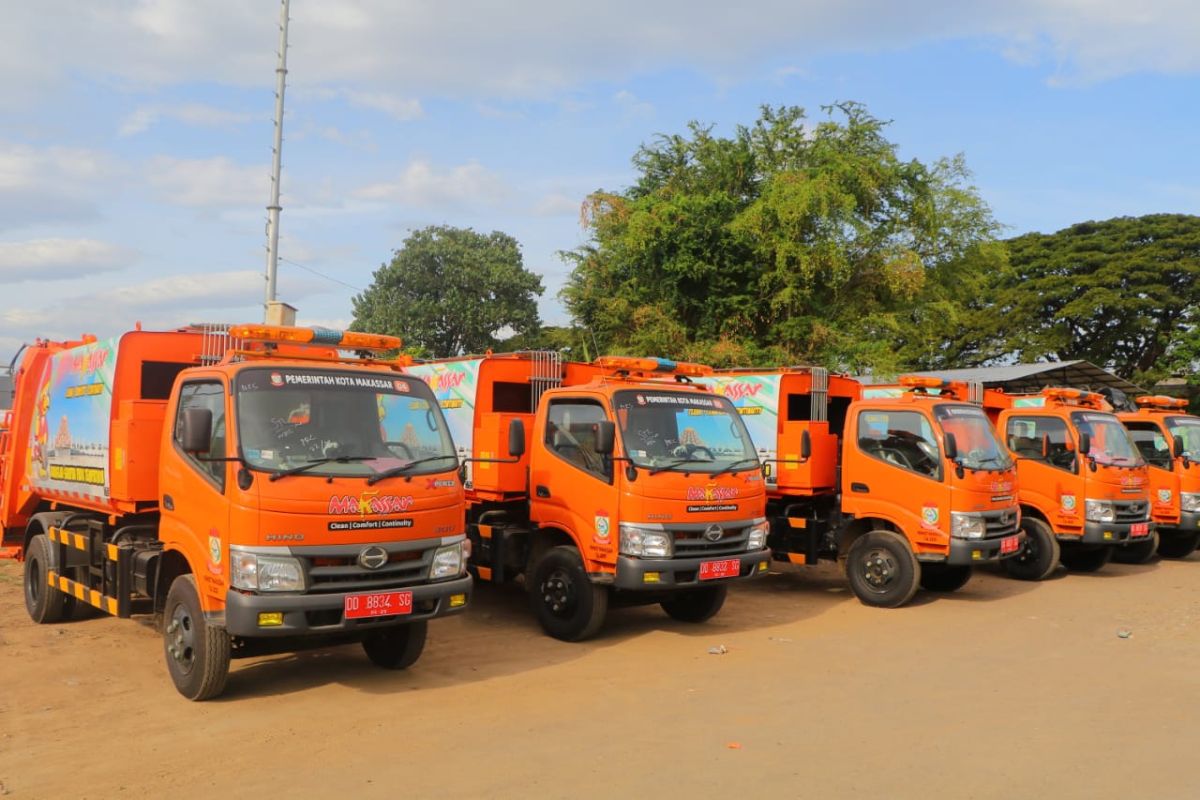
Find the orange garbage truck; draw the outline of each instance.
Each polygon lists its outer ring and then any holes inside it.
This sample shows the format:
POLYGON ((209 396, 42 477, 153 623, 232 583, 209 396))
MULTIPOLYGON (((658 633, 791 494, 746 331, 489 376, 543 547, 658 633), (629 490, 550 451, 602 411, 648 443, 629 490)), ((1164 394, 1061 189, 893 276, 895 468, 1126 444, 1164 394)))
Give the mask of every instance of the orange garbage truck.
POLYGON ((863 604, 894 608, 908 602, 920 587, 933 591, 955 591, 967 583, 974 566, 1014 556, 1021 548, 1013 464, 996 439, 988 419, 972 399, 969 385, 919 377, 903 377, 899 386, 870 389, 848 377, 815 367, 774 370, 729 370, 706 379, 716 393, 734 402, 750 430, 762 459, 770 467, 767 485, 771 526, 769 545, 775 559, 801 565, 843 559, 850 587, 863 604))
POLYGON ((1183 558, 1195 551, 1200 541, 1200 417, 1186 413, 1187 400, 1164 396, 1143 396, 1135 399, 1137 411, 1118 413, 1118 417, 1129 431, 1134 443, 1149 466, 1151 516, 1159 534, 1158 554, 1167 558, 1183 558))
POLYGON ((1125 546, 1128 560, 1149 558, 1158 545, 1150 515, 1149 470, 1129 434, 1101 395, 1080 389, 1052 387, 1035 394, 1010 395, 993 389, 984 393, 983 406, 1018 466, 1020 503, 1026 539, 1023 555, 1032 573, 1052 571, 1059 561, 1069 570, 1083 572, 1099 571, 1112 557, 1117 546, 1125 546))
POLYGON ((441 410, 426 383, 403 373, 402 364, 370 355, 400 346, 396 337, 305 328, 246 325, 194 327, 165 332, 134 330, 112 339, 37 343, 22 350, 15 374, 15 397, 0 453, 0 522, 5 547, 24 562, 24 599, 30 617, 37 623, 54 623, 89 607, 120 617, 156 614, 161 621, 166 666, 178 691, 191 700, 209 699, 223 691, 231 658, 358 640, 372 663, 399 670, 415 662, 424 648, 427 620, 465 610, 471 590, 457 460, 441 410))
POLYGON ((605 357, 593 363, 561 362, 556 354, 527 352, 435 361, 407 368, 430 383, 448 419, 461 457, 467 498, 467 531, 472 543, 471 564, 479 580, 499 583, 522 577, 534 612, 546 633, 561 640, 580 641, 598 633, 610 606, 658 603, 673 619, 701 623, 721 610, 729 583, 767 571, 765 497, 760 463, 742 420, 728 401, 693 382, 709 368, 657 359, 605 357))

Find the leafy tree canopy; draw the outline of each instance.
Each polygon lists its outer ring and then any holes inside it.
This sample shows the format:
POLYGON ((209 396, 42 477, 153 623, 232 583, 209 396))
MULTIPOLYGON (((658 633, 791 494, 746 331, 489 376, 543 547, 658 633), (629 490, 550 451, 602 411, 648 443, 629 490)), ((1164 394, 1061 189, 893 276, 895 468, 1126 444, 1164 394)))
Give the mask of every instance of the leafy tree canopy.
POLYGON ((484 234, 468 229, 445 226, 431 226, 413 232, 394 253, 393 259, 376 270, 372 285, 353 299, 353 329, 402 336, 406 346, 432 358, 482 352, 499 344, 498 334, 505 333, 532 334, 540 327, 536 299, 544 292, 540 277, 525 268, 519 245, 513 237, 500 232, 484 234))
POLYGON ((1003 263, 1003 251, 992 242, 998 226, 973 187, 961 156, 928 163, 901 160, 884 133, 886 125, 856 103, 826 107, 827 118, 811 126, 800 107, 763 107, 759 119, 730 138, 715 136, 711 127, 692 122, 686 135, 663 135, 636 152, 637 181, 623 192, 597 191, 586 204, 591 243, 566 254, 574 269, 562 296, 579 325, 593 332, 602 349, 698 359, 721 365, 812 362, 843 369, 892 371, 906 364, 937 366, 947 355, 946 345, 985 271, 1003 263))

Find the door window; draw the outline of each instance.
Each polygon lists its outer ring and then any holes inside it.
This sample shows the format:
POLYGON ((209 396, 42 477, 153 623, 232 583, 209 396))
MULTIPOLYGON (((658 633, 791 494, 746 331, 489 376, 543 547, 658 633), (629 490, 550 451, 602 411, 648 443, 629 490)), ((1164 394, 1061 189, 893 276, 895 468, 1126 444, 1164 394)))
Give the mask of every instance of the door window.
POLYGON ((611 456, 599 453, 596 449, 596 423, 608 419, 606 411, 598 402, 584 399, 565 399, 551 401, 548 410, 548 419, 545 435, 545 443, 548 449, 577 468, 590 473, 603 480, 611 482, 611 456))
POLYGON ((1171 449, 1166 437, 1156 423, 1129 421, 1125 425, 1136 447, 1146 462, 1153 466, 1168 470, 1172 469, 1172 460, 1171 449))
POLYGON ((864 410, 859 413, 858 424, 858 446, 863 452, 872 457, 919 474, 940 480, 940 463, 939 450, 931 423, 922 414, 910 411, 878 410, 864 410))
POLYGON ((1060 418, 1048 416, 1013 416, 1008 419, 1005 433, 1007 447, 1018 457, 1039 461, 1070 472, 1076 472, 1076 457, 1068 431, 1066 422, 1060 418), (1048 438, 1048 455, 1043 455, 1043 440, 1048 438))
POLYGON ((182 439, 182 417, 185 410, 191 408, 200 408, 209 409, 212 413, 212 432, 211 445, 208 452, 196 454, 184 453, 185 457, 194 468, 206 477, 210 479, 223 491, 226 471, 226 461, 207 461, 202 459, 210 458, 214 459, 226 457, 226 441, 225 398, 224 389, 220 383, 215 381, 185 383, 181 388, 180 397, 174 431, 175 443, 179 445, 182 439))

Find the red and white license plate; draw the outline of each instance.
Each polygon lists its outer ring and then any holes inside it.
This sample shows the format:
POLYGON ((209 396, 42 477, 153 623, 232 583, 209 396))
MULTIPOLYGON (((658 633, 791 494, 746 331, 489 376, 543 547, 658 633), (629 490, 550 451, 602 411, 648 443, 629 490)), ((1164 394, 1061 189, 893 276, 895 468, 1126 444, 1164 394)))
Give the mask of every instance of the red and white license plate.
POLYGON ((1015 553, 1020 547, 1019 535, 1014 535, 1003 539, 1000 541, 1000 553, 1003 554, 1015 553))
POLYGON ((699 573, 699 580, 707 580, 734 577, 737 577, 740 573, 741 564, 739 559, 726 559, 728 560, 707 561, 701 563, 699 573))
POLYGON ((413 609, 413 596, 411 591, 395 591, 379 593, 349 595, 344 598, 344 615, 346 619, 352 619, 411 614, 413 609))
POLYGON ((1143 537, 1149 535, 1149 523, 1145 522, 1140 523, 1133 523, 1131 527, 1131 537, 1137 538, 1138 537, 1143 537))

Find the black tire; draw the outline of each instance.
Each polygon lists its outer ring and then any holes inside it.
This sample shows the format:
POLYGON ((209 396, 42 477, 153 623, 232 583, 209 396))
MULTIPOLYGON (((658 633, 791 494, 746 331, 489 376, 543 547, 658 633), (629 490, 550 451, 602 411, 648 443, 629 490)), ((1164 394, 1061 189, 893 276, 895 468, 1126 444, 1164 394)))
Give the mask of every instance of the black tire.
POLYGON ((1159 534, 1155 531, 1148 536, 1133 543, 1115 547, 1112 558, 1119 563, 1130 564, 1144 564, 1151 560, 1156 554, 1160 544, 1159 534))
POLYGON ((919 586, 920 566, 906 540, 898 534, 884 530, 873 530, 859 537, 849 549, 846 564, 846 572, 852 590, 862 603, 873 606, 891 608, 902 606, 914 596, 919 586))
POLYGON ((935 592, 954 592, 966 585, 972 574, 972 567, 968 565, 951 565, 930 563, 920 565, 920 585, 922 589, 935 592))
POLYGON ((1072 545, 1062 549, 1060 558, 1061 562, 1069 571, 1086 573, 1097 571, 1102 568, 1111 560, 1115 546, 1111 545, 1088 546, 1084 545, 1072 545))
POLYGON ((548 635, 564 641, 582 641, 595 635, 603 625, 607 610, 609 596, 606 587, 594 585, 588 578, 577 550, 571 546, 557 546, 545 552, 533 569, 529 587, 529 598, 535 614, 548 635))
POLYGON ((26 609, 31 619, 37 624, 48 624, 62 621, 74 608, 73 599, 57 588, 48 584, 48 571, 57 570, 48 538, 43 533, 33 537, 25 551, 24 574, 23 582, 26 609))
POLYGON ((672 619, 690 623, 699 623, 704 622, 716 615, 724 604, 727 594, 727 585, 717 585, 679 592, 659 604, 672 619))
POLYGON ((391 670, 403 670, 413 665, 422 654, 426 641, 428 622, 423 620, 416 622, 394 626, 370 632, 361 644, 370 661, 378 667, 391 670))
POLYGON ((1052 574, 1060 562, 1061 556, 1061 549, 1058 541, 1050 527, 1043 521, 1034 517, 1026 516, 1022 519, 1021 526, 1026 535, 1021 548, 1017 554, 1004 559, 1001 562, 1006 573, 1011 577, 1019 580, 1038 581, 1044 580, 1052 574))
POLYGON ((178 691, 189 700, 200 701, 218 696, 224 689, 229 672, 231 641, 225 629, 208 625, 202 612, 194 577, 188 574, 176 577, 168 591, 163 618, 164 652, 169 673, 178 691))
POLYGON ((1194 532, 1173 531, 1161 532, 1158 549, 1158 553, 1162 558, 1175 559, 1186 558, 1200 546, 1200 531, 1194 532))

